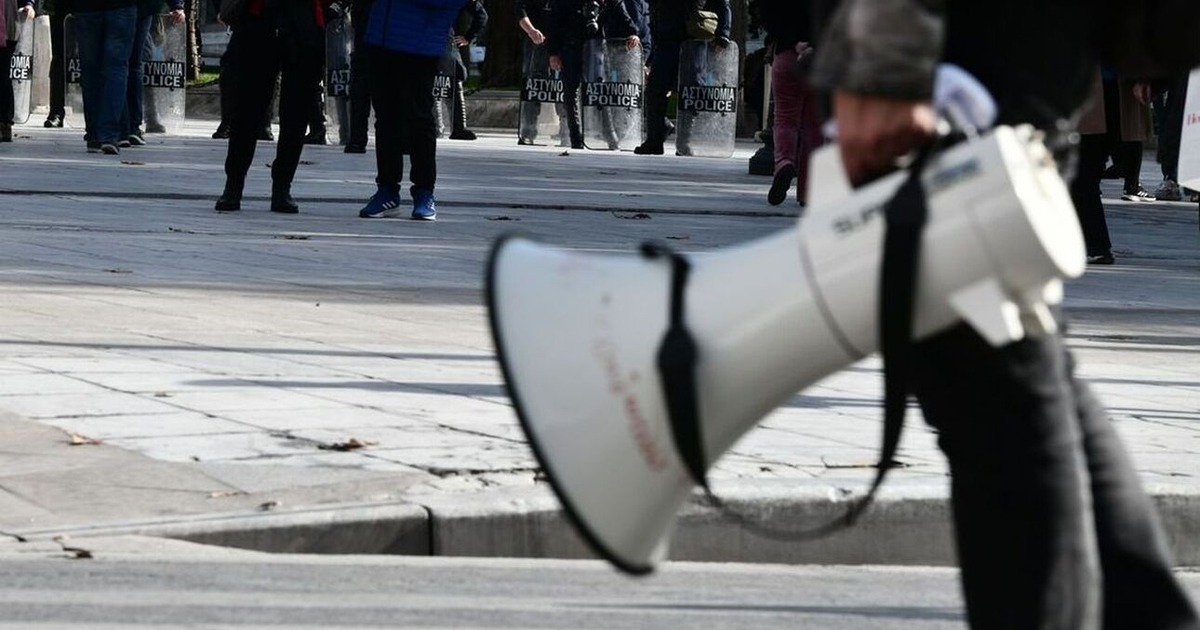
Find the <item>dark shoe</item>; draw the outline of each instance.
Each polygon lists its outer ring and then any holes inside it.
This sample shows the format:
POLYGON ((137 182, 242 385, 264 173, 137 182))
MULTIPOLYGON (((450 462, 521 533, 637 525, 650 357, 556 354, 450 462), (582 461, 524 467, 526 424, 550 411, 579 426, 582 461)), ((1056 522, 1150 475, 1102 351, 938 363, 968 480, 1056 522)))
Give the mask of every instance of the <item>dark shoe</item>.
POLYGON ((768 202, 772 205, 778 206, 785 200, 790 189, 791 185, 797 174, 795 166, 790 164, 785 164, 774 176, 773 182, 768 194, 768 202))
POLYGON ((93 154, 97 154, 101 152, 101 146, 99 143, 88 141, 86 144, 87 148, 87 152, 93 154))
POLYGON ((534 142, 532 139, 524 138, 518 138, 518 145, 523 146, 530 146, 534 144, 534 142))
POLYGON ((650 141, 646 141, 634 149, 634 153, 638 155, 663 155, 664 151, 663 142, 654 143, 650 141))
POLYGON ((240 203, 244 184, 238 184, 227 181, 223 192, 215 204, 215 210, 219 212, 232 212, 240 210, 240 203))
POLYGON ((123 139, 118 141, 117 146, 120 148, 129 148, 132 146, 132 142, 128 139, 123 139))
POLYGON ((275 140, 272 130, 268 127, 259 131, 258 140, 263 141, 268 141, 270 142, 275 140))
POLYGON ((272 194, 270 212, 285 214, 296 214, 300 211, 298 205, 292 197, 289 190, 275 189, 272 194))
POLYGON ((415 187, 409 190, 413 201, 413 207, 411 218, 415 220, 430 221, 435 221, 437 216, 437 211, 434 196, 432 191, 427 189, 420 189, 415 187))
POLYGON ((1115 259, 1111 253, 1103 253, 1105 254, 1093 255, 1087 255, 1087 263, 1095 265, 1112 265, 1115 263, 1115 259))
POLYGON ((1124 175, 1118 167, 1115 164, 1108 167, 1103 171, 1102 178, 1108 180, 1119 179, 1123 179, 1124 175))
POLYGON ((142 136, 137 134, 132 134, 127 139, 128 143, 132 146, 145 146, 146 142, 142 136))
POLYGON ((230 129, 228 124, 222 122, 214 132, 211 137, 214 139, 228 139, 230 136, 230 129))
POLYGON ((477 135, 473 131, 463 128, 465 129, 457 129, 453 131, 449 137, 452 140, 461 140, 472 141, 477 139, 477 135))
POLYGON ((400 197, 398 189, 378 185, 377 191, 359 213, 360 218, 394 218, 400 216, 403 212, 400 208, 400 197))
POLYGON ((157 123, 151 124, 147 123, 145 133, 166 133, 166 129, 164 125, 157 123))
POLYGON ((351 154, 366 154, 366 143, 348 143, 344 149, 344 153, 351 154))
POLYGON ((1139 185, 1136 189, 1130 190, 1125 190, 1121 196, 1122 200, 1138 202, 1144 202, 1148 203, 1157 201, 1156 197, 1147 191, 1139 185))
POLYGON ((100 143, 100 150, 102 154, 109 155, 119 155, 120 153, 119 147, 110 142, 100 143))
POLYGON ((327 145, 326 131, 323 129, 315 129, 308 134, 303 140, 304 144, 313 145, 327 145))
POLYGON ((582 150, 586 150, 586 145, 581 141, 572 141, 570 147, 571 149, 582 150))
POLYGON ((12 128, 11 123, 0 123, 0 142, 6 142, 10 143, 13 141, 12 128))
POLYGON ((668 138, 676 132, 676 127, 674 123, 669 119, 664 119, 664 129, 665 131, 664 138, 668 138))
POLYGON ((63 117, 58 114, 50 114, 44 123, 44 128, 62 128, 64 123, 63 122, 63 117))

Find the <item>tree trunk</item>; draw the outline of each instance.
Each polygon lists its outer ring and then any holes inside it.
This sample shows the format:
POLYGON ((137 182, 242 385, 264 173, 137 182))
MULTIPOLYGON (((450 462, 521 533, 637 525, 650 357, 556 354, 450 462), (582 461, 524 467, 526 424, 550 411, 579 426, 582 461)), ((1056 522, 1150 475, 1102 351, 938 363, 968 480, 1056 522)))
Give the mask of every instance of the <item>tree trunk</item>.
MULTIPOLYGON (((743 87, 746 83, 746 44, 748 31, 749 17, 748 0, 731 0, 732 14, 731 39, 736 42, 739 48, 739 71, 740 83, 743 87)), ((747 117, 747 109, 745 105, 744 88, 738 90, 738 98, 737 135, 741 137, 752 137, 756 130, 747 117)))
POLYGON ((481 69, 481 88, 512 88, 520 85, 521 81, 524 32, 517 26, 517 20, 513 2, 509 0, 488 3, 489 24, 486 43, 487 47, 486 57, 481 69))
POLYGON ((199 40, 200 0, 187 0, 185 4, 187 35, 187 80, 197 80, 200 76, 201 64, 200 44, 199 40))

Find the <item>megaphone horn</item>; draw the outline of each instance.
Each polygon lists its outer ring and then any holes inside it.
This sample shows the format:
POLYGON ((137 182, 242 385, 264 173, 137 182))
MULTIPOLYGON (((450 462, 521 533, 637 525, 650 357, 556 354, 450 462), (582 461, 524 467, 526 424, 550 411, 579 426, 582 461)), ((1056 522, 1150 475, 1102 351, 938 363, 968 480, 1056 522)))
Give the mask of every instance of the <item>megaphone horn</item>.
MULTIPOLYGON (((877 350, 879 275, 884 226, 879 212, 909 175, 902 171, 855 191, 835 183, 845 178, 834 146, 814 155, 814 182, 821 186, 806 218, 793 227, 743 245, 708 254, 679 255, 659 247, 645 247, 641 256, 576 253, 510 235, 496 242, 488 263, 487 296, 492 331, 505 380, 529 443, 570 519, 599 554, 627 572, 645 573, 666 557, 668 540, 678 509, 712 464, 764 416, 805 387, 877 350)), ((997 346, 1055 326, 1047 305, 1061 300, 1061 279, 1079 276, 1084 268, 1084 243, 1070 197, 1049 153, 1031 128, 998 127, 975 141, 957 144, 931 156, 920 176, 929 209, 917 272, 913 338, 923 338, 965 320, 997 346)))

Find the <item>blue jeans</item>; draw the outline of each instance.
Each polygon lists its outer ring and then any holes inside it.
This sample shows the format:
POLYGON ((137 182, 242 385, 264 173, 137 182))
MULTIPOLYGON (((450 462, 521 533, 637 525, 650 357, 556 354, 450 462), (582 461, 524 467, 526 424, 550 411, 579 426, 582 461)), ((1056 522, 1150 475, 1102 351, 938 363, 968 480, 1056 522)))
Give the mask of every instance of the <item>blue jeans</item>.
POLYGON ((145 89, 143 85, 144 67, 143 62, 150 47, 150 41, 149 32, 155 16, 153 14, 143 17, 137 17, 128 68, 126 92, 127 96, 122 118, 122 137, 126 138, 139 132, 144 118, 144 99, 145 89))
POLYGON ((81 11, 75 14, 87 135, 91 142, 116 144, 122 136, 122 117, 125 106, 128 69, 137 18, 136 6, 104 11, 81 11))

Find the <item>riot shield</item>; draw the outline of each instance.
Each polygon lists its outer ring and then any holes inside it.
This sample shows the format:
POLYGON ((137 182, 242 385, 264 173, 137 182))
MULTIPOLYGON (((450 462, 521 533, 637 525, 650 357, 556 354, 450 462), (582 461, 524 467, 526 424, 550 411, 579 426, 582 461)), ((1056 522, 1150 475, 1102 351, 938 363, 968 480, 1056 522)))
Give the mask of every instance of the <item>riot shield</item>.
POLYGON ((78 47, 76 21, 74 15, 67 15, 64 20, 63 51, 64 59, 54 62, 64 64, 64 98, 65 110, 64 125, 74 129, 86 129, 82 92, 81 69, 78 47))
POLYGON ((9 79, 12 83, 13 95, 13 122, 23 124, 28 121, 32 110, 31 106, 32 102, 34 35, 34 20, 21 16, 18 20, 17 35, 18 39, 13 52, 9 72, 9 79))
POLYGON ((186 76, 185 71, 186 49, 186 21, 175 25, 169 15, 156 15, 153 19, 143 55, 144 113, 144 130, 149 133, 169 133, 176 134, 182 132, 185 120, 186 98, 186 76))
POLYGON ((582 128, 585 146, 590 149, 631 150, 642 142, 643 74, 642 48, 628 49, 624 39, 590 40, 585 43, 583 59, 583 79, 581 87, 582 128))
POLYGON ((456 51, 449 45, 447 52, 440 58, 434 80, 433 88, 435 126, 439 138, 447 136, 452 130, 452 120, 454 89, 457 69, 456 51))
POLYGON ((526 39, 524 53, 523 72, 524 82, 521 92, 519 127, 519 139, 521 144, 549 145, 556 139, 560 146, 569 146, 570 142, 565 106, 565 93, 561 73, 550 69, 548 48, 543 45, 535 45, 526 39))
POLYGON ((350 136, 350 113, 351 55, 354 37, 353 27, 345 17, 332 21, 326 28, 325 51, 326 69, 325 86, 326 90, 325 109, 327 121, 326 133, 329 144, 345 144, 350 136))
POLYGON ((735 143, 739 56, 738 45, 731 41, 724 48, 712 42, 689 40, 682 44, 680 54, 676 142, 677 155, 727 158, 733 155, 735 143))

